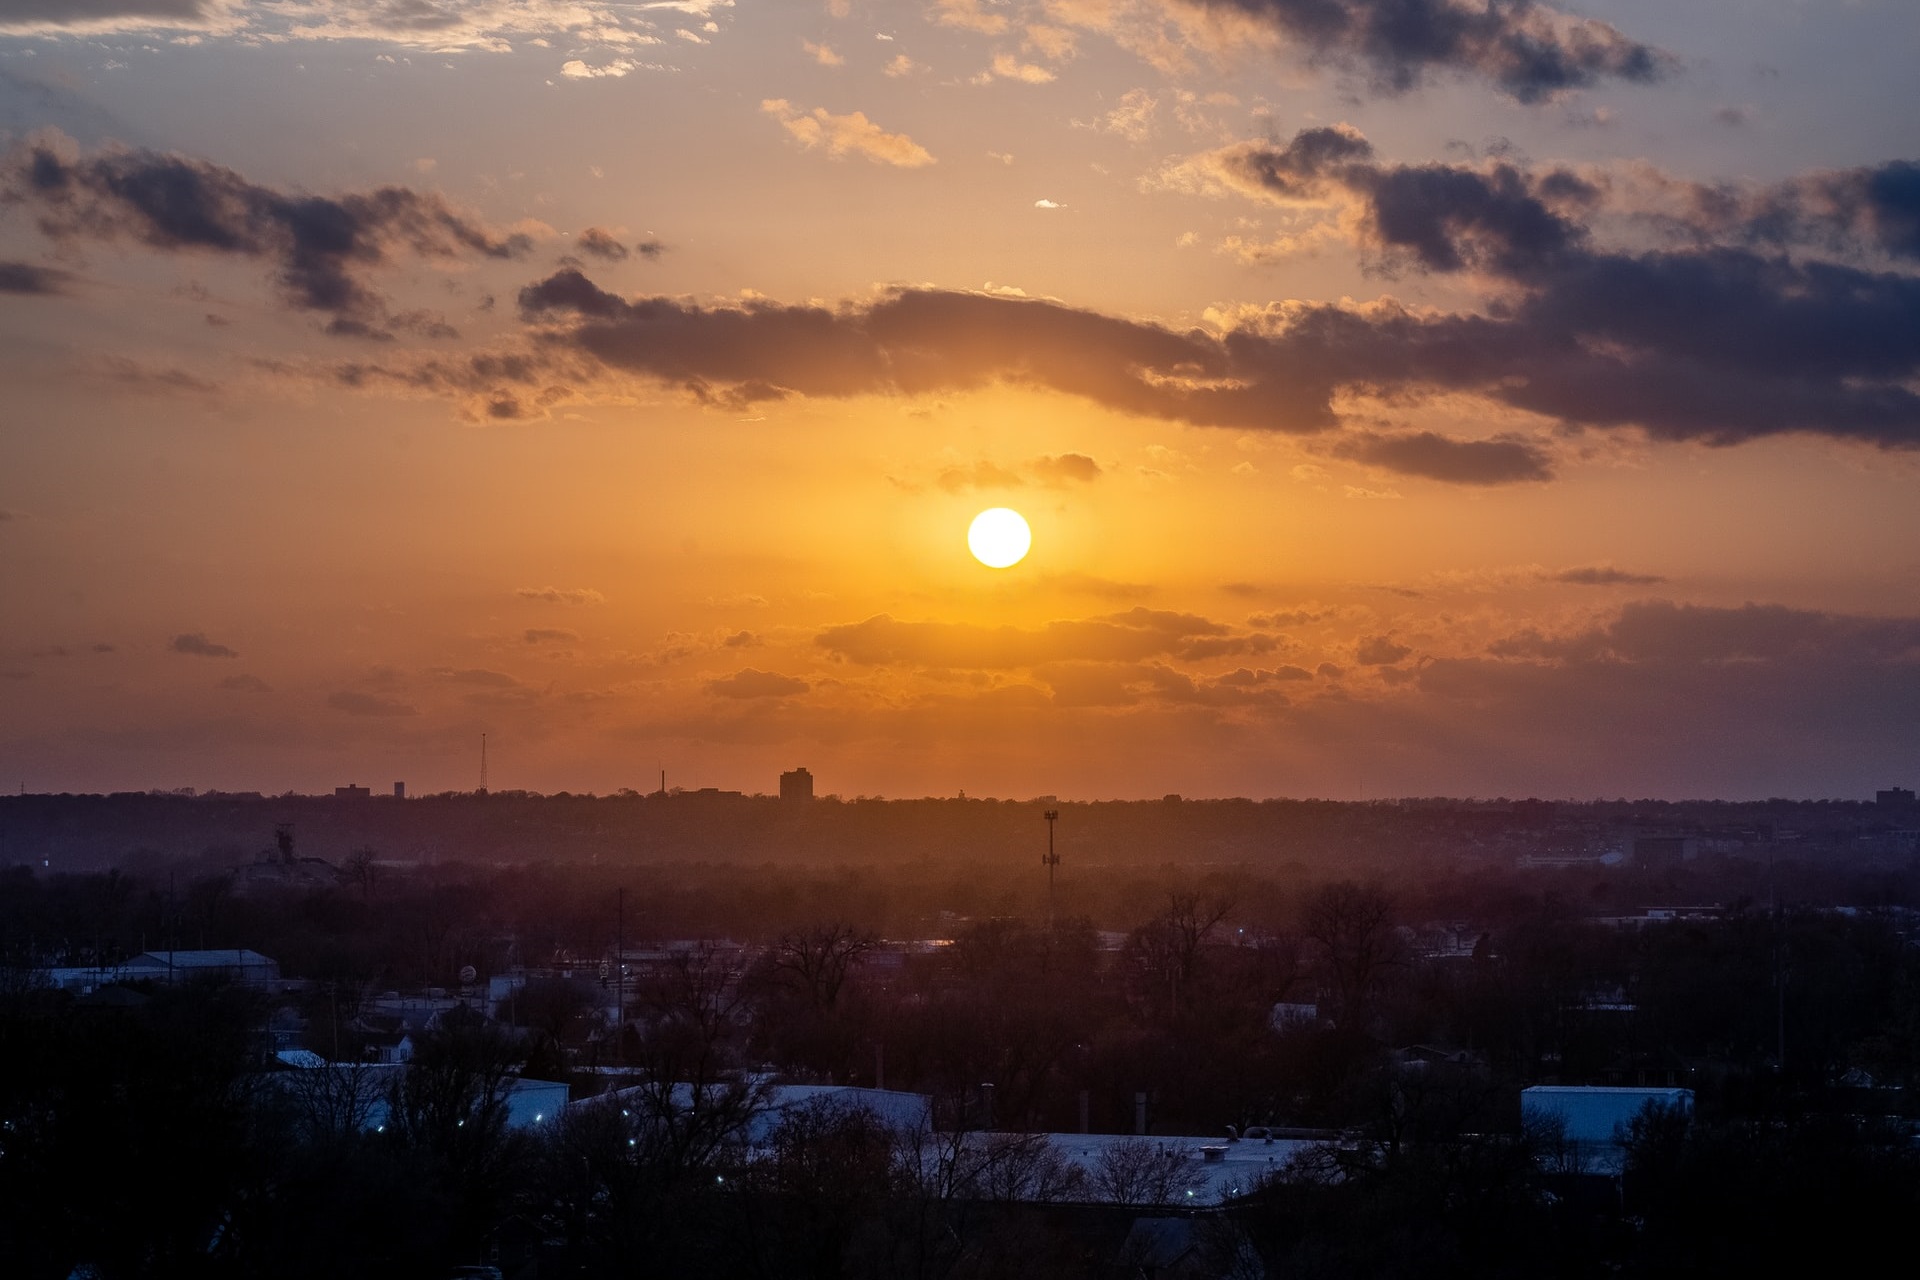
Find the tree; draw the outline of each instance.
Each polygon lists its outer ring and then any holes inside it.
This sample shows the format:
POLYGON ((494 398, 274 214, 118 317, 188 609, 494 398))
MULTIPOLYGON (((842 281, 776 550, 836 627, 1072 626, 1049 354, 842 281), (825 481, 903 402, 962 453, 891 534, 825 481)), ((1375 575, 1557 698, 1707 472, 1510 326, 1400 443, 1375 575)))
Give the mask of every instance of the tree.
POLYGON ((1378 885, 1362 885, 1349 880, 1323 886, 1307 900, 1303 915, 1303 933, 1315 947, 1324 972, 1333 989, 1336 1020, 1354 1030, 1360 1029, 1370 1014, 1381 982, 1387 973, 1405 962, 1404 952, 1394 926, 1391 900, 1378 885))
POLYGON ((1103 1147, 1091 1175, 1092 1186, 1106 1200, 1131 1207, 1175 1204, 1186 1201, 1188 1193, 1204 1185, 1205 1177, 1195 1159, 1177 1145, 1140 1138, 1132 1138, 1103 1147))

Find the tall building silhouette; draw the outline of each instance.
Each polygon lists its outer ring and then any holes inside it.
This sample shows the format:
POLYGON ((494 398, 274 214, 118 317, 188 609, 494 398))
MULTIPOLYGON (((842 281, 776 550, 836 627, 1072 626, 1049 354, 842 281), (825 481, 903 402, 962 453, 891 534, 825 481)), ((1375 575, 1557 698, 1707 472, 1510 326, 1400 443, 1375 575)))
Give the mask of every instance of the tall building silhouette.
POLYGON ((780 774, 780 796, 783 801, 811 801, 814 797, 813 775, 804 766, 780 774))

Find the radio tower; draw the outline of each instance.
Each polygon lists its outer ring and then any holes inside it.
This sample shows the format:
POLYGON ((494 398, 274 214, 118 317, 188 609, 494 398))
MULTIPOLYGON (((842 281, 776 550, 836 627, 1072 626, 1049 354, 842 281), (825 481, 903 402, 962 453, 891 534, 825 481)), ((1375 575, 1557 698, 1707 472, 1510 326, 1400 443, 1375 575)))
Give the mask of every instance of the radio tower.
POLYGON ((1042 860, 1048 871, 1048 929, 1051 934, 1055 926, 1055 871, 1061 859, 1054 849, 1054 830, 1059 814, 1057 810, 1047 809, 1043 815, 1048 826, 1048 849, 1042 860))
POLYGON ((487 735, 483 732, 481 744, 479 788, 477 794, 481 796, 486 796, 488 792, 487 735))

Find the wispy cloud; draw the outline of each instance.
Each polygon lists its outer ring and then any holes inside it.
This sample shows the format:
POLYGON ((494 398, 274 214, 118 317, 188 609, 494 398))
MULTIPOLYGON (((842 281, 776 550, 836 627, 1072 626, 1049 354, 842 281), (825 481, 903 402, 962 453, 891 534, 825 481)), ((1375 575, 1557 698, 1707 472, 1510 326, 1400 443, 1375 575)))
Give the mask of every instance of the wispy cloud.
POLYGON ((933 155, 905 134, 887 132, 859 111, 835 116, 822 107, 805 113, 783 98, 762 101, 761 110, 776 119, 791 137, 807 150, 822 150, 837 160, 854 154, 875 163, 904 168, 919 168, 936 163, 933 155))

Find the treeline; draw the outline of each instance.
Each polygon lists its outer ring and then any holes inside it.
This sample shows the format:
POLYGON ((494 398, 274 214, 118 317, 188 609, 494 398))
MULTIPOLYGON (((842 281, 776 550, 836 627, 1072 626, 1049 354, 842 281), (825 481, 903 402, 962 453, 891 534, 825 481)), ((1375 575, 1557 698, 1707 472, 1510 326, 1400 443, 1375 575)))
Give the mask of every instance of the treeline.
POLYGON ((1386 873, 1411 862, 1445 869, 1467 861, 1504 866, 1527 854, 1627 852, 1635 832, 1711 833, 1715 850, 1857 864, 1904 859, 1914 852, 1913 830, 1920 812, 1912 806, 1843 801, 1726 802, 1477 800, 1328 801, 1308 799, 1104 801, 830 798, 803 803, 720 792, 597 795, 504 791, 485 795, 451 793, 413 798, 154 794, 0 796, 0 861, 63 872, 121 868, 147 873, 227 871, 275 849, 276 828, 290 828, 298 854, 339 864, 364 848, 387 860, 421 864, 559 862, 640 867, 683 861, 800 866, 964 860, 997 868, 1030 865, 1046 846, 1045 812, 1058 811, 1057 847, 1069 865, 1152 866, 1170 860, 1332 873, 1386 873))

